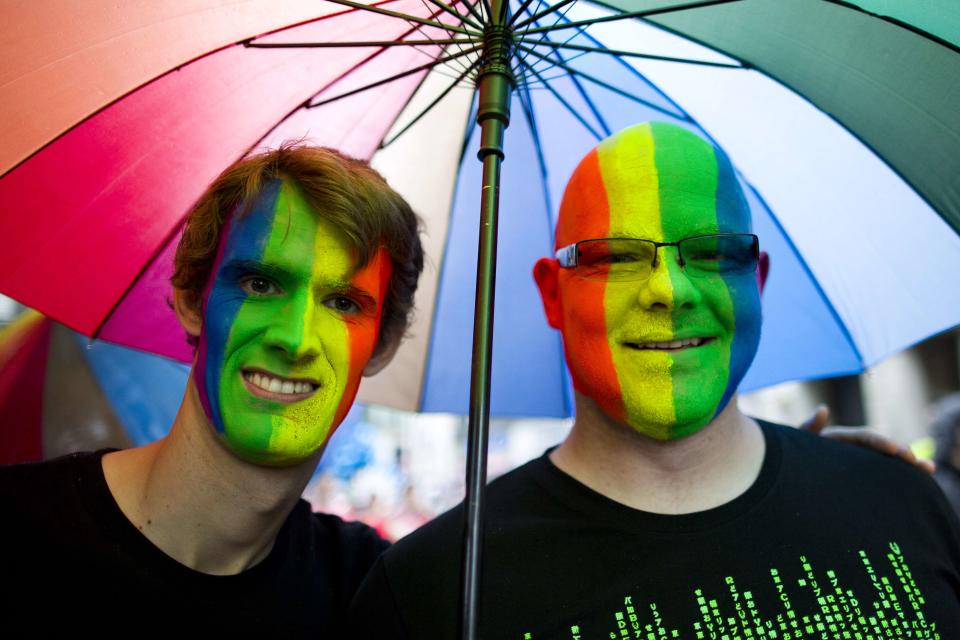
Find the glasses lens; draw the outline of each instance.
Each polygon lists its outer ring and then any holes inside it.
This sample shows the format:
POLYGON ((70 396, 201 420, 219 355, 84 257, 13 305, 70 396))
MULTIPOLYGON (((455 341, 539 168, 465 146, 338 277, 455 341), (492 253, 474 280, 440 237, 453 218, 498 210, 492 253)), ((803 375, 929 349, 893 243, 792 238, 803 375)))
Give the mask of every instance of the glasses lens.
POLYGON ((589 279, 619 281, 641 279, 648 275, 653 261, 655 248, 654 244, 648 241, 633 239, 607 239, 585 241, 578 244, 577 275, 589 279))
POLYGON ((680 248, 687 272, 695 275, 722 274, 722 275, 751 273, 756 270, 758 254, 756 238, 749 234, 728 234, 722 235, 703 236, 685 239, 680 242, 680 248))

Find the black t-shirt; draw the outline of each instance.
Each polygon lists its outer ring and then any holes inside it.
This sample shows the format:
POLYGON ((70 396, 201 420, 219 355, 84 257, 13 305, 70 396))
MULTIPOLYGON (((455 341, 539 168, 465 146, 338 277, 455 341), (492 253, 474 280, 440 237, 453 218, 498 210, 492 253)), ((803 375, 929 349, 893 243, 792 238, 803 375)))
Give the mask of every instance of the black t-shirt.
MULTIPOLYGON (((725 505, 702 512, 673 516, 637 511, 604 497, 557 469, 545 455, 494 481, 489 487, 480 602, 481 636, 484 640, 722 638, 960 638, 960 543, 957 520, 930 477, 904 463, 879 454, 784 427, 763 424, 766 452, 759 476, 746 492, 725 505)), ((458 507, 397 543, 379 559, 354 600, 347 618, 355 637, 438 639, 455 638, 459 607, 462 510, 458 507)))
POLYGON ((282 527, 270 554, 261 562, 238 575, 214 576, 194 571, 161 552, 122 513, 108 489, 101 466, 102 452, 67 456, 50 462, 0 467, 0 591, 0 628, 23 627, 40 634, 57 629, 96 628, 110 635, 138 635, 142 631, 201 629, 220 632, 265 632, 273 636, 325 632, 342 623, 343 612, 366 572, 387 545, 371 528, 359 523, 348 523, 333 515, 311 513, 309 504, 300 499, 282 527))

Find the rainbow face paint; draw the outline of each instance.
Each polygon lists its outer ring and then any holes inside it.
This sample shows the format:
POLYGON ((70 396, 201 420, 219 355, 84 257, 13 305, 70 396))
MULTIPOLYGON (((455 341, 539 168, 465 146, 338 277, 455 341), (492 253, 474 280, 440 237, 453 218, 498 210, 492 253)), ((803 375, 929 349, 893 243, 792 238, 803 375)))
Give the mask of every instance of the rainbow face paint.
MULTIPOLYGON (((707 425, 728 403, 752 361, 759 341, 761 317, 757 282, 755 274, 690 276, 679 266, 676 247, 660 247, 657 265, 647 280, 636 282, 595 281, 578 277, 574 268, 559 270, 559 292, 562 303, 562 330, 567 361, 577 390, 596 401, 607 414, 643 434, 661 440, 685 437, 707 425), (698 339, 699 346, 670 347, 662 343, 698 339)), ((557 248, 585 239, 614 237, 639 238, 667 243, 702 234, 751 231, 750 214, 728 159, 712 145, 683 128, 663 123, 649 123, 631 127, 601 142, 579 165, 566 188, 557 229, 557 248)))
POLYGON ((376 345, 383 300, 390 280, 391 262, 384 247, 356 274, 354 252, 344 233, 313 211, 295 185, 275 180, 268 182, 247 215, 227 221, 203 301, 203 324, 193 377, 206 414, 227 445, 242 458, 260 464, 283 465, 301 462, 319 449, 346 414, 353 401, 364 368, 376 345))

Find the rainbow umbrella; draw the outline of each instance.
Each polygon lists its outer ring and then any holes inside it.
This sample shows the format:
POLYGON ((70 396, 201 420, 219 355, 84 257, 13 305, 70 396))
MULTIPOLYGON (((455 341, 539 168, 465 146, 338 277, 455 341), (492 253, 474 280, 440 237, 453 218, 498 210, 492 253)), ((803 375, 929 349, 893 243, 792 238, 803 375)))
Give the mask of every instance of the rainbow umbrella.
MULTIPOLYGON (((763 307, 767 322, 758 357, 743 386, 748 389, 787 380, 853 373, 959 321, 960 294, 951 277, 960 267, 959 120, 954 107, 960 79, 958 11, 948 0, 919 3, 749 0, 657 1, 428 0, 243 2, 193 0, 186 12, 180 3, 90 1, 65 12, 57 2, 17 2, 4 5, 0 110, 5 143, 0 151, 0 236, 4 245, 0 290, 89 336, 185 360, 190 358, 167 302, 171 259, 185 212, 223 167, 250 151, 294 137, 332 146, 371 160, 424 215, 431 262, 418 293, 418 324, 392 366, 361 389, 362 400, 428 411, 471 411, 468 479, 469 557, 464 584, 473 584, 485 461, 485 424, 490 411, 503 415, 570 415, 571 405, 557 335, 545 328, 529 271, 536 257, 550 254, 554 208, 575 162, 604 134, 650 118, 678 123, 715 139, 739 168, 772 269, 763 307), (498 196, 501 200, 500 261, 496 260, 498 196)), ((465 629, 472 627, 472 589, 467 587, 465 629)))
POLYGON ((102 342, 91 344, 88 339, 33 311, 27 311, 0 331, 0 414, 3 418, 3 428, 0 432, 0 464, 34 461, 82 450, 145 444, 165 435, 177 411, 187 379, 188 367, 166 358, 102 342))
POLYGON ((38 314, 22 316, 0 331, 0 410, 5 426, 0 433, 0 463, 10 463, 41 459, 43 450, 41 422, 42 406, 42 392, 49 334, 49 327, 38 314))

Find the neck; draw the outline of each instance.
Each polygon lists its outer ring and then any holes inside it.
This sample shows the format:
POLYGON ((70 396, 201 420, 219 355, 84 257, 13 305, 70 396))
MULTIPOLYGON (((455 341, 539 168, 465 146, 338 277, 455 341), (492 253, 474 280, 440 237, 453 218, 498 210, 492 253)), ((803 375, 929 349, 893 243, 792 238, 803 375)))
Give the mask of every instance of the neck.
POLYGON ((678 514, 701 511, 725 504, 745 492, 758 477, 766 447, 759 425, 737 409, 735 396, 718 416, 702 429, 685 438, 669 441, 655 440, 613 420, 589 398, 576 393, 576 421, 568 437, 550 456, 557 467, 592 489, 629 507, 655 513, 678 514))
POLYGON ((156 546, 180 563, 203 573, 225 575, 239 573, 263 560, 271 550, 276 536, 314 471, 320 452, 299 465, 281 468, 259 466, 243 461, 221 444, 202 408, 191 376, 181 407, 168 436, 150 445, 109 454, 103 458, 103 467, 109 489, 126 517, 156 546))

